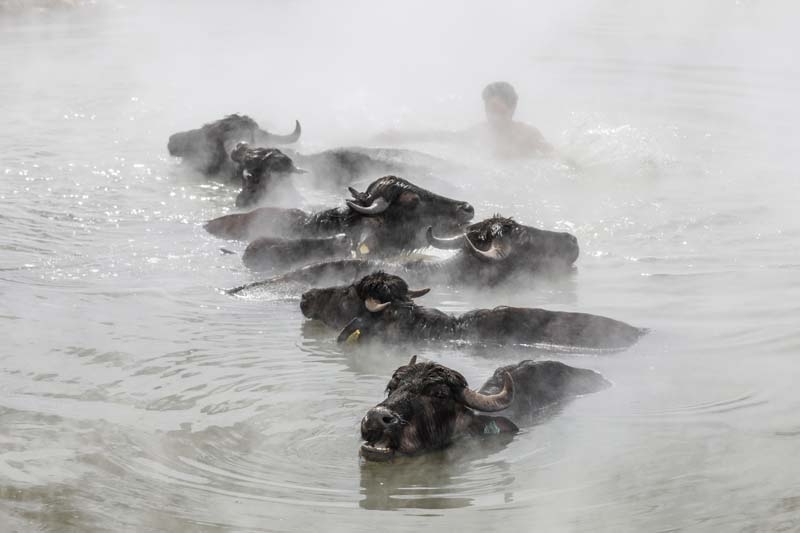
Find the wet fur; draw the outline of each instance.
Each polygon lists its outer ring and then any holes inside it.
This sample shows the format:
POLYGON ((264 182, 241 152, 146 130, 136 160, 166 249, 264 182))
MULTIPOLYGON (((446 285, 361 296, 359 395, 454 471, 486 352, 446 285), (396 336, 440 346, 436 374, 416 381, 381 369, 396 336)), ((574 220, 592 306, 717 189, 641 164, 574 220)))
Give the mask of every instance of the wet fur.
POLYGON ((257 123, 251 118, 245 115, 232 114, 221 119, 204 125, 198 129, 177 133, 170 136, 168 143, 168 150, 171 155, 182 157, 184 161, 196 170, 208 176, 223 175, 227 178, 235 178, 235 166, 229 156, 226 146, 242 141, 251 143, 255 141, 256 133, 260 131, 257 123))
MULTIPOLYGON (((285 153, 300 165, 310 170, 317 184, 336 188, 353 183, 359 180, 385 174, 408 174, 417 176, 454 171, 454 166, 439 158, 420 152, 404 149, 387 148, 343 147, 312 154, 304 154, 288 149, 285 153)), ((255 120, 245 115, 233 114, 204 125, 200 128, 177 133, 169 137, 168 148, 171 155, 183 157, 184 161, 198 171, 208 176, 222 176, 238 181, 240 177, 237 167, 232 161, 229 153, 234 144, 240 141, 263 144, 266 149, 273 148, 275 137, 260 128, 255 120)))
MULTIPOLYGON (((544 343, 568 346, 615 349, 627 347, 634 343, 646 331, 610 318, 583 313, 560 312, 534 308, 501 307, 473 310, 456 317, 435 309, 417 305, 408 295, 408 286, 402 278, 383 272, 377 272, 364 277, 353 285, 355 294, 346 285, 318 290, 312 295, 305 293, 303 299, 347 298, 363 300, 371 298, 381 302, 392 302, 384 311, 372 313, 362 307, 357 315, 350 317, 336 313, 328 315, 304 313, 306 317, 318 319, 335 328, 347 323, 339 336, 340 341, 346 339, 354 330, 359 330, 362 339, 398 343, 421 341, 447 341, 462 340, 498 344, 523 344, 544 343)), ((308 304, 307 309, 323 309, 322 304, 308 304)))
POLYGON ((386 388, 387 398, 374 407, 386 409, 398 417, 401 423, 385 427, 375 423, 365 416, 361 426, 362 437, 367 443, 386 442, 390 448, 400 453, 410 455, 447 447, 459 438, 470 435, 482 437, 499 433, 516 433, 518 423, 529 421, 543 408, 579 395, 596 392, 610 385, 601 375, 590 370, 575 368, 556 361, 526 361, 498 368, 493 376, 481 387, 480 392, 494 395, 502 388, 503 374, 510 373, 514 383, 514 395, 511 405, 503 411, 489 415, 481 414, 463 404, 459 397, 468 385, 466 379, 459 373, 442 365, 431 362, 423 362, 399 367, 393 374, 386 388))
POLYGON ((362 277, 377 270, 383 270, 412 281, 418 285, 447 284, 474 287, 494 286, 526 275, 547 276, 559 276, 573 271, 573 264, 579 252, 576 238, 568 233, 546 231, 520 224, 512 219, 497 215, 467 227, 466 232, 474 243, 482 249, 488 249, 493 238, 507 239, 513 251, 502 261, 492 262, 478 256, 464 244, 452 257, 441 260, 418 259, 392 262, 365 258, 332 260, 309 265, 259 284, 290 282, 299 282, 317 286, 323 279, 328 283, 339 283, 362 277))
POLYGON ((347 255, 353 247, 352 241, 344 235, 330 237, 298 239, 293 240, 267 237, 257 239, 248 245, 242 257, 243 264, 252 270, 263 270, 267 268, 284 268, 299 263, 323 259, 332 255, 347 255))
POLYGON ((290 175, 296 168, 291 158, 279 150, 272 148, 252 148, 241 142, 231 154, 231 158, 236 166, 234 174, 241 178, 242 188, 235 201, 237 207, 247 207, 255 205, 267 197, 280 186, 287 188, 297 202, 301 197, 292 185, 290 175))
MULTIPOLYGON (((471 416, 471 410, 456 400, 463 389, 468 384, 461 374, 443 366, 432 363, 420 363, 411 366, 407 365, 396 370, 386 388, 388 397, 377 406, 385 407, 398 415, 403 422, 388 434, 389 441, 394 449, 408 453, 414 453, 423 449, 437 449, 445 447, 452 442, 460 418, 471 416)), ((362 426, 362 436, 368 443, 377 441, 374 428, 362 426)))
MULTIPOLYGON (((366 208, 377 198, 384 198, 390 204, 383 213, 372 215, 363 215, 348 206, 330 209, 314 213, 306 213, 298 209, 260 208, 248 213, 229 215, 209 221, 204 227, 212 234, 226 238, 249 239, 256 235, 298 239, 323 238, 343 233, 355 245, 351 251, 359 250, 362 242, 368 245, 370 255, 378 257, 399 253, 424 246, 424 231, 430 225, 453 229, 460 227, 472 214, 472 207, 467 203, 437 195, 396 176, 386 176, 373 182, 365 192, 357 193, 351 201, 366 208)), ((273 256, 276 252, 269 249, 270 241, 261 241, 252 245, 253 256, 273 256)), ((309 254, 304 254, 304 250, 308 250, 308 242, 298 241, 293 244, 297 249, 291 253, 307 260, 319 260, 320 256, 309 259, 309 254)), ((248 266, 258 270, 270 268, 270 264, 260 265, 253 260, 248 266)), ((331 250, 330 258, 347 254, 336 254, 331 250)))
POLYGON ((498 368, 478 391, 484 394, 495 394, 502 391, 505 372, 510 372, 516 386, 513 405, 495 414, 506 416, 520 423, 532 420, 538 411, 571 397, 579 396, 596 392, 610 386, 610 383, 599 374, 590 370, 574 367, 555 361, 536 361, 526 360, 519 363, 498 368))

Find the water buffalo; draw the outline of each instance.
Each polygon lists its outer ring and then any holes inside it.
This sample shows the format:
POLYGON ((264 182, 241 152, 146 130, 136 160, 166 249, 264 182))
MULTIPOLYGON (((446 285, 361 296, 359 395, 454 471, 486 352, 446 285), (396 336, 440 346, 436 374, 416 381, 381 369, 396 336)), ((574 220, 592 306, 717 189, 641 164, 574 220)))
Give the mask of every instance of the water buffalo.
MULTIPOLYGON (((437 175, 456 171, 456 166, 442 159, 420 152, 406 149, 359 147, 341 147, 310 154, 305 154, 285 149, 286 154, 301 166, 309 169, 315 185, 319 186, 338 187, 372 176, 390 174, 437 175)), ((257 123, 246 115, 234 114, 204 125, 200 128, 174 134, 168 140, 168 150, 171 155, 180 157, 197 171, 209 176, 220 176, 238 181, 242 176, 230 155, 238 141, 268 148, 296 142, 301 134, 300 124, 296 120, 295 131, 288 135, 275 135, 260 129, 257 123)))
POLYGON ((261 282, 257 282, 234 289, 230 292, 240 292, 254 286, 291 282, 314 286, 323 283, 340 283, 360 278, 378 269, 401 276, 418 284, 444 283, 450 285, 463 285, 473 287, 490 286, 515 279, 522 275, 550 273, 562 273, 570 270, 579 253, 577 239, 569 233, 548 231, 520 224, 513 219, 497 215, 471 225, 457 236, 445 239, 435 237, 431 228, 427 232, 427 242, 435 248, 458 250, 452 257, 442 260, 419 259, 400 261, 389 261, 363 258, 343 259, 312 264, 261 282))
POLYGON ((445 160, 425 153, 407 149, 383 148, 353 146, 329 149, 318 153, 304 154, 295 151, 288 154, 301 166, 308 169, 314 185, 337 189, 363 179, 368 179, 377 175, 395 174, 434 177, 454 173, 463 169, 445 160))
POLYGON ((576 237, 569 233, 544 230, 521 224, 510 218, 496 215, 467 227, 463 234, 444 239, 435 236, 431 227, 427 232, 427 239, 430 245, 436 248, 458 250, 455 256, 439 268, 446 268, 451 282, 455 281, 472 284, 494 284, 520 272, 540 272, 546 270, 562 271, 572 266, 579 256, 579 247, 576 237))
POLYGON ((368 411, 361 422, 361 435, 364 442, 360 449, 360 456, 372 461, 387 461, 399 455, 413 455, 444 448, 463 437, 483 437, 519 431, 517 425, 529 422, 544 408, 580 395, 596 392, 610 385, 600 374, 590 370, 577 368, 555 361, 524 361, 497 369, 492 377, 477 391, 470 389, 464 377, 454 370, 433 362, 418 362, 414 355, 407 365, 401 366, 395 371, 386 387, 387 398, 368 411))
POLYGON ((497 344, 533 344, 537 343, 586 348, 619 349, 632 345, 646 331, 607 317, 583 313, 561 312, 535 308, 501 307, 474 310, 456 317, 435 309, 417 305, 412 300, 427 293, 429 289, 411 290, 401 277, 376 271, 353 284, 306 291, 301 298, 301 310, 306 317, 320 320, 335 328, 343 328, 337 338, 337 342, 362 342, 366 340, 379 340, 392 343, 423 341, 468 341, 497 344))
MULTIPOLYGON (((310 255, 319 240, 342 234, 351 240, 357 253, 384 256, 425 246, 425 229, 432 225, 444 231, 452 231, 465 225, 474 216, 474 209, 469 203, 440 196, 397 176, 386 176, 371 183, 364 193, 350 188, 352 198, 342 207, 329 209, 314 213, 307 213, 298 209, 260 208, 247 213, 226 215, 210 221, 204 226, 211 234, 226 238, 243 239, 267 236, 309 240, 296 242, 298 258, 306 249, 310 255)), ((248 266, 255 269, 274 268, 276 260, 282 261, 269 240, 256 240, 247 248, 248 266)))
POLYGON ((237 207, 250 207, 258 203, 266 196, 275 191, 278 187, 282 187, 293 195, 292 200, 300 200, 300 196, 287 178, 292 174, 302 174, 307 171, 297 168, 294 164, 293 160, 277 149, 271 148, 251 148, 246 142, 239 142, 230 155, 231 159, 237 166, 237 173, 241 175, 242 188, 235 201, 237 207))
MULTIPOLYGON (((426 174, 456 171, 456 166, 442 159, 425 153, 406 149, 361 147, 355 146, 329 149, 318 153, 304 154, 294 151, 287 151, 287 155, 311 171, 312 175, 319 178, 318 183, 338 186, 351 183, 369 176, 400 173, 426 174)), ((296 142, 301 134, 300 124, 296 120, 295 131, 288 135, 275 135, 261 129, 253 119, 245 115, 233 114, 193 130, 173 134, 167 143, 170 155, 181 157, 194 168, 205 175, 212 176, 223 174, 236 179, 240 177, 231 171, 235 168, 229 155, 237 142, 245 142, 267 148, 296 142)))
POLYGON ((290 239, 270 237, 261 237, 255 240, 248 245, 242 257, 243 264, 252 270, 264 270, 268 268, 290 268, 305 262, 323 261, 332 257, 350 255, 355 247, 353 240, 346 233, 327 237, 290 239))
POLYGON ((230 155, 237 143, 242 142, 272 146, 293 143, 299 139, 301 132, 300 124, 296 120, 295 131, 288 135, 275 135, 261 129, 253 119, 245 115, 232 114, 222 119, 204 125, 200 128, 177 133, 170 136, 167 147, 170 155, 182 157, 183 161, 199 172, 209 176, 220 175, 224 177, 238 180, 241 176, 236 171, 236 166, 230 155))

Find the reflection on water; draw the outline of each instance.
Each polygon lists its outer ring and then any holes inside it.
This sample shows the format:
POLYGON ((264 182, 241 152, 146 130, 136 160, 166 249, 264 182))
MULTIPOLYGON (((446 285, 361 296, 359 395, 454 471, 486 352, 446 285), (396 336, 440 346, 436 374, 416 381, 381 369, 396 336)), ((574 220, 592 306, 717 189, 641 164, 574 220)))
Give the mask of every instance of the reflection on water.
MULTIPOLYGON (((626 4, 624 11, 591 2, 492 10, 442 4, 392 9, 395 27, 414 27, 414 39, 386 38, 386 7, 374 3, 352 11, 310 0, 292 3, 128 5, 113 2, 11 15, 0 1, 0 59, 8 67, 0 81, 0 202, 0 294, 0 522, 8 531, 307 531, 415 531, 421 527, 561 531, 789 531, 800 529, 797 408, 798 221, 793 98, 800 81, 794 58, 796 6, 755 2, 673 3, 661 10, 626 4), (582 249, 575 273, 562 278, 529 280, 490 291, 477 287, 434 287, 423 303, 453 313, 502 304, 593 312, 651 329, 632 349, 613 353, 454 344, 414 346, 420 355, 459 370, 476 387, 504 363, 547 358, 598 371, 615 386, 558 407, 510 438, 462 442, 442 452, 377 465, 359 460, 359 420, 381 397, 391 371, 408 360, 410 347, 340 348, 335 331, 302 318, 298 287, 269 287, 235 298, 223 291, 260 279, 240 264, 244 244, 217 240, 203 231, 202 222, 231 211, 237 189, 190 173, 165 155, 168 135, 237 110, 253 115, 268 130, 300 118, 305 129, 300 152, 357 144, 383 128, 462 128, 480 119, 478 87, 494 78, 509 78, 521 94, 519 117, 538 126, 563 152, 556 161, 499 162, 449 147, 419 146, 451 161, 458 170, 435 181, 471 201, 479 219, 498 211, 525 224, 575 233, 582 249), (475 39, 478 26, 489 38, 475 39)), ((337 193, 296 180, 308 209, 340 203, 337 193)))
POLYGON ((477 500, 493 499, 500 496, 505 503, 513 502, 513 491, 508 490, 514 480, 511 464, 503 460, 490 460, 493 453, 502 449, 514 437, 510 435, 500 435, 478 442, 469 438, 448 449, 417 457, 400 457, 388 463, 361 462, 361 492, 363 499, 358 503, 362 508, 376 510, 422 509, 429 510, 441 510, 473 506, 477 500))

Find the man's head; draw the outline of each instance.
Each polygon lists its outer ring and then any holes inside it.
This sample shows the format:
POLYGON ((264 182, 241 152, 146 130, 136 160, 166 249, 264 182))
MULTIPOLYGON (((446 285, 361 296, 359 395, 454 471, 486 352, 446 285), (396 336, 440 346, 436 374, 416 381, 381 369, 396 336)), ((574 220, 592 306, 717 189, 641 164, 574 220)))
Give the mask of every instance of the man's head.
POLYGON ((484 88, 482 94, 484 102, 487 119, 490 123, 502 123, 511 121, 515 111, 518 99, 517 93, 510 83, 503 81, 491 83, 484 88))

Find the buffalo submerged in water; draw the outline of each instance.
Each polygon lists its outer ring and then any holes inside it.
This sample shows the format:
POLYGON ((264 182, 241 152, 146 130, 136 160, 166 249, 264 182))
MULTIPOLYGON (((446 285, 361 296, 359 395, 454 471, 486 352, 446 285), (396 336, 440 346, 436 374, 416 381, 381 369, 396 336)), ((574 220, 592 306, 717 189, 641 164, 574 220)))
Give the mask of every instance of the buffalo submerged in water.
MULTIPOLYGON (((360 258, 333 260, 312 264, 267 280, 248 284, 228 291, 233 294, 255 287, 280 283, 299 283, 311 286, 327 283, 340 283, 359 278, 378 270, 398 275, 417 284, 440 283, 473 287, 491 286, 528 276, 558 274, 571 271, 579 253, 578 240, 570 233, 543 230, 521 224, 511 218, 496 215, 468 226, 455 237, 437 238, 430 227, 427 232, 427 242, 434 248, 456 250, 451 257, 441 260, 418 259, 402 261, 391 261, 360 258)), ((331 241, 318 244, 331 246, 335 244, 331 241)))
MULTIPOLYGON (((168 150, 171 155, 181 157, 184 163, 206 176, 241 181, 248 185, 247 176, 243 176, 241 161, 237 161, 234 153, 238 144, 254 145, 254 149, 272 149, 276 146, 290 144, 299 140, 301 133, 300 123, 296 120, 294 132, 287 135, 276 135, 261 129, 253 119, 245 115, 233 114, 197 128, 171 135, 168 142, 168 150)), ((284 150, 285 154, 316 177, 315 184, 337 188, 371 176, 389 174, 431 175, 455 171, 454 165, 434 156, 413 150, 389 148, 346 147, 326 150, 315 154, 302 154, 293 150, 284 150)), ((250 191, 244 190, 237 198, 237 207, 245 207, 254 205, 267 195, 268 191, 255 189, 250 183, 250 191)))
POLYGON ((469 203, 441 196, 396 176, 385 176, 371 183, 363 193, 350 188, 351 197, 344 206, 311 213, 300 210, 269 207, 260 208, 247 213, 226 215, 210 221, 205 226, 210 233, 220 237, 243 239, 255 235, 264 235, 250 242, 243 257, 244 264, 257 271, 286 265, 288 261, 307 262, 324 249, 333 257, 349 256, 354 253, 384 256, 420 248, 426 245, 425 230, 429 225, 447 232, 457 230, 472 219, 475 210, 469 203))
POLYGON ((386 387, 387 398, 367 411, 361 422, 361 436, 364 441, 360 449, 360 456, 372 461, 388 461, 399 455, 413 455, 445 448, 464 437, 486 438, 495 435, 517 433, 519 424, 529 423, 544 408, 574 397, 599 391, 610 385, 601 375, 591 370, 572 367, 556 361, 524 361, 497 369, 492 377, 477 391, 470 389, 465 378, 458 372, 434 362, 418 362, 414 355, 409 362, 395 371, 386 387))
POLYGON ((295 166, 293 160, 281 151, 274 148, 251 148, 246 142, 240 142, 231 153, 231 158, 237 166, 237 174, 241 175, 242 188, 235 201, 237 207, 249 207, 259 202, 265 197, 275 193, 279 187, 290 190, 292 201, 299 201, 301 197, 288 178, 294 174, 303 174, 307 172, 295 166))
POLYGON ((202 174, 209 176, 219 176, 237 180, 241 178, 240 168, 230 156, 237 144, 242 142, 251 144, 255 143, 270 147, 277 145, 294 143, 299 139, 301 132, 301 125, 296 121, 294 132, 288 135, 276 135, 261 129, 255 120, 245 115, 234 114, 204 125, 200 128, 177 133, 170 136, 167 147, 171 155, 181 157, 183 162, 202 174))
POLYGON ((359 342, 375 340, 391 343, 423 341, 466 341, 496 344, 547 344, 582 348, 621 349, 633 344, 647 331, 617 320, 592 314, 554 311, 536 308, 502 307, 474 310, 458 316, 449 315, 436 309, 419 306, 412 300, 428 293, 429 289, 411 290, 402 278, 382 272, 375 272, 350 285, 310 290, 302 294, 300 306, 305 317, 322 321, 331 327, 342 328, 337 338, 338 342, 359 342))
MULTIPOLYGON (((229 155, 235 166, 234 174, 241 179, 242 188, 236 198, 235 205, 241 208, 247 208, 254 207, 265 199, 274 196, 279 186, 290 189, 293 194, 291 200, 296 201, 302 200, 300 194, 295 190, 289 177, 294 174, 306 174, 310 171, 296 167, 294 161, 298 158, 298 154, 279 150, 275 148, 252 147, 246 142, 239 142, 229 155)), ((385 173, 372 172, 372 175, 385 173)))

